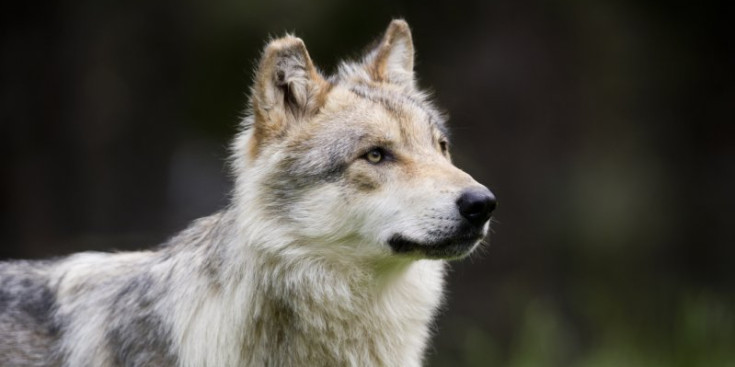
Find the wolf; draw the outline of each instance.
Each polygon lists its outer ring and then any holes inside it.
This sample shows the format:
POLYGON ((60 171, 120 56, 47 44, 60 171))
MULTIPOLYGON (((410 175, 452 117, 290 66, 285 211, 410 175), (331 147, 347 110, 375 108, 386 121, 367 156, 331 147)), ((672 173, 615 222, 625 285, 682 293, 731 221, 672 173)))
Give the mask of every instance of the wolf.
POLYGON ((148 251, 112 253, 82 253, 46 261, 15 261, 0 263, 0 366, 179 366, 183 367, 276 366, 420 366, 432 329, 432 322, 443 297, 443 278, 447 261, 468 256, 485 239, 496 200, 490 191, 451 163, 445 117, 415 85, 414 50, 410 28, 404 20, 393 20, 382 37, 361 59, 342 63, 335 74, 326 78, 314 65, 302 40, 290 35, 268 42, 257 67, 247 113, 231 148, 235 182, 231 203, 218 213, 196 221, 166 243, 148 251))

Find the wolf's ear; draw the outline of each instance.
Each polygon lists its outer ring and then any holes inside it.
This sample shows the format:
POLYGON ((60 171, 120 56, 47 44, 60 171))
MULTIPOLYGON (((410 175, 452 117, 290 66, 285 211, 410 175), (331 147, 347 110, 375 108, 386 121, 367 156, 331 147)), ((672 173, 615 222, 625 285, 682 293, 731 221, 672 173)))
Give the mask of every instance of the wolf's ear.
POLYGON ((366 66, 371 74, 372 78, 377 81, 383 81, 401 85, 413 86, 414 80, 414 48, 410 29, 408 25, 404 20, 396 19, 391 22, 377 47, 367 54, 366 61, 366 66))
POLYGON ((271 41, 265 48, 256 73, 252 94, 252 106, 254 117, 255 138, 261 143, 270 138, 279 136, 287 129, 289 124, 296 122, 316 112, 321 105, 328 84, 315 67, 302 40, 291 35, 271 41))

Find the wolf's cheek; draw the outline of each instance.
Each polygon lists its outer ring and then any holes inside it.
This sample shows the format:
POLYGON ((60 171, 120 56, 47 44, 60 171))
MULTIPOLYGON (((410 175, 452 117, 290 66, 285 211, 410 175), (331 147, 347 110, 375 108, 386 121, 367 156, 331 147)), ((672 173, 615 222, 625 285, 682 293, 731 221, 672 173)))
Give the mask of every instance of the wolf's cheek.
POLYGON ((379 189, 383 184, 385 180, 380 173, 374 172, 369 172, 376 170, 358 168, 350 170, 347 174, 347 181, 348 185, 360 193, 370 193, 379 189))
POLYGON ((371 192, 376 190, 380 187, 380 183, 372 176, 363 172, 359 172, 350 176, 349 179, 350 184, 360 192, 371 192))
POLYGON ((371 166, 367 163, 359 162, 352 165, 346 174, 346 182, 348 186, 360 193, 368 194, 378 190, 385 185, 388 178, 387 172, 384 171, 386 167, 381 167, 371 166))

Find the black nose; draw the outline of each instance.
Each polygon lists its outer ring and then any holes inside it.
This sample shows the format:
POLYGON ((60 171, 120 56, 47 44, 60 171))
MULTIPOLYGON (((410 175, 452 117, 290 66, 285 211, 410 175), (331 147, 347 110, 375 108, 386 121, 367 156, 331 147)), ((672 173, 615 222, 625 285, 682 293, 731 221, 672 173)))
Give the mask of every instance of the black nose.
POLYGON ((477 226, 483 225, 491 217, 492 211, 496 208, 497 202, 495 196, 488 190, 484 188, 472 188, 464 191, 459 198, 456 203, 458 207, 460 214, 471 223, 477 226))

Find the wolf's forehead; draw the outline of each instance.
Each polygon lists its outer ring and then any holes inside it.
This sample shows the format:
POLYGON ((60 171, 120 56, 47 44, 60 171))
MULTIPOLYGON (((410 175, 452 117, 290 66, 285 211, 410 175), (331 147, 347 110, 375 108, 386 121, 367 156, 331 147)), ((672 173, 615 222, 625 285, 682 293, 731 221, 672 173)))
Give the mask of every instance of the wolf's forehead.
POLYGON ((427 124, 430 129, 437 129, 442 135, 447 135, 444 116, 431 104, 423 94, 419 93, 411 93, 400 90, 373 87, 365 84, 357 84, 345 87, 350 93, 359 98, 378 105, 400 120, 404 120, 404 123, 409 122, 423 124, 427 124))

